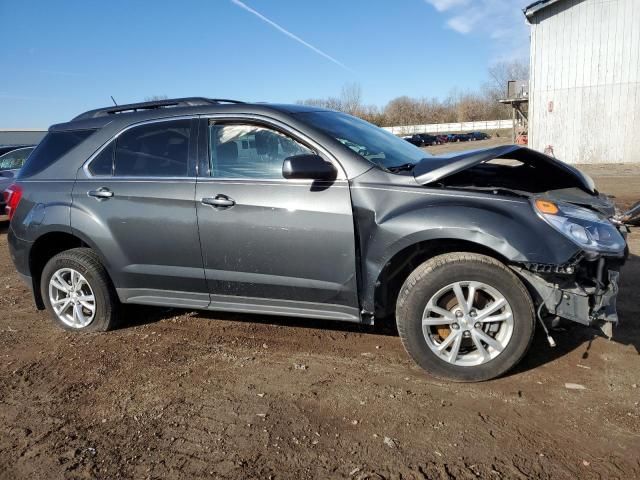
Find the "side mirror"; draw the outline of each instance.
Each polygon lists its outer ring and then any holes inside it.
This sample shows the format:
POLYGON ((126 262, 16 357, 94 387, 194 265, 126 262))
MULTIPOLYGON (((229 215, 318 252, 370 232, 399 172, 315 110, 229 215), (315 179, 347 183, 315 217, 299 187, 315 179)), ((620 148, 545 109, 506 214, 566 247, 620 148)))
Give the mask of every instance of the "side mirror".
POLYGON ((301 179, 324 180, 335 180, 338 172, 334 165, 326 161, 320 156, 313 154, 302 154, 288 157, 284 160, 282 171, 283 177, 287 179, 301 179))

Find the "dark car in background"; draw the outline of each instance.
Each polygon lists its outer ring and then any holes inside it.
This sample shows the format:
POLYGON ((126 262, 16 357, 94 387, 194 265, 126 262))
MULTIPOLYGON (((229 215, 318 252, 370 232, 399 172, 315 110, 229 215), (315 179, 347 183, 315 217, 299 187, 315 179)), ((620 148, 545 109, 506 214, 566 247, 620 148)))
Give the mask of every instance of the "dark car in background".
POLYGON ((457 142, 461 142, 470 141, 473 139, 472 138, 471 134, 467 133, 460 133, 455 135, 455 141, 457 142))
POLYGON ((415 134, 408 136, 403 137, 404 140, 410 143, 415 146, 419 147, 428 146, 432 146, 441 143, 436 136, 424 133, 419 134, 415 134))
POLYGON ((468 134, 470 141, 485 140, 491 138, 487 133, 481 132, 471 132, 468 134))
POLYGON ((8 242, 12 261, 33 294, 37 309, 47 309, 56 325, 72 331, 104 331, 115 327, 125 303, 349 321, 368 325, 394 317, 402 343, 415 362, 433 375, 458 381, 482 381, 502 374, 519 362, 531 345, 536 324, 544 328, 559 317, 585 325, 599 325, 607 332, 617 321, 615 305, 620 267, 627 257, 624 229, 612 220, 615 210, 610 200, 599 194, 589 176, 543 153, 512 145, 435 157, 384 130, 347 114, 306 106, 239 102, 201 98, 186 98, 101 108, 84 113, 66 123, 52 126, 5 193, 9 218, 8 242), (493 162, 507 158, 518 162, 493 162))
POLYGON ((413 145, 419 147, 425 146, 424 140, 418 135, 411 135, 402 137, 406 142, 408 142, 413 145))
POLYGON ((438 145, 439 143, 438 138, 434 135, 423 133, 421 134, 417 134, 417 136, 421 138, 424 146, 431 146, 438 145))

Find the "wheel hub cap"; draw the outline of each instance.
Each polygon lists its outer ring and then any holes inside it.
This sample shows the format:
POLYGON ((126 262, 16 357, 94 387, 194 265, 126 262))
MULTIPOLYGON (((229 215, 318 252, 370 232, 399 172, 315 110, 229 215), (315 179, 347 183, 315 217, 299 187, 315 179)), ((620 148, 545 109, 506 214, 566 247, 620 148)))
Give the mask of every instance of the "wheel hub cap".
POLYGON ((500 354, 505 349, 513 334, 513 314, 510 306, 503 295, 493 287, 485 283, 473 281, 461 281, 450 284, 441 289, 428 301, 423 314, 422 322, 423 334, 429 348, 441 358, 449 363, 460 366, 475 366, 488 362, 500 354))
POLYGON ((96 308, 95 296, 86 278, 79 272, 71 268, 63 268, 56 271, 52 276, 49 282, 49 299, 54 312, 60 321, 73 328, 82 328, 87 326, 94 320, 96 308))

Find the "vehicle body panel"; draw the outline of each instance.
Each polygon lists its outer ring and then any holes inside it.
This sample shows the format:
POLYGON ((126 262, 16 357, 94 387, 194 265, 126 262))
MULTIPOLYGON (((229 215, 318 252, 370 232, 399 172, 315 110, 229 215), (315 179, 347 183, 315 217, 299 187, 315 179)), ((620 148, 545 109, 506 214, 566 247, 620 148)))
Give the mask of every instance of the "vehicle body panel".
POLYGON ((198 202, 197 208, 204 266, 212 303, 228 301, 228 296, 239 296, 256 302, 260 299, 286 300, 292 302, 323 305, 325 310, 334 305, 352 308, 356 317, 358 311, 354 230, 348 183, 344 180, 328 183, 260 181, 227 181, 220 179, 200 179, 197 186, 196 199, 224 195, 234 201, 235 205, 229 208, 217 208, 198 202))
POLYGON ((329 150, 323 148, 301 132, 287 127, 274 119, 244 115, 214 116, 202 119, 200 139, 200 173, 196 190, 197 212, 204 267, 211 299, 211 308, 232 307, 241 297, 243 303, 266 308, 276 308, 289 313, 322 311, 323 316, 351 320, 359 319, 356 273, 355 236, 349 185, 340 165, 329 150), (270 179, 230 179, 209 177, 208 121, 240 121, 276 129, 321 154, 326 161, 333 162, 339 171, 337 179, 332 181, 270 179), (223 196, 234 201, 234 206, 219 208, 200 202, 205 198, 213 198, 223 196))
POLYGON ((415 167, 413 172, 417 182, 424 185, 437 182, 442 179, 485 162, 497 159, 509 159, 516 160, 535 167, 543 166, 547 168, 546 174, 548 175, 560 173, 573 178, 575 185, 591 193, 595 192, 593 183, 587 176, 575 168, 548 156, 525 147, 516 145, 507 145, 477 150, 471 150, 426 158, 415 167))
POLYGON ((363 272, 362 279, 363 284, 362 303, 366 310, 373 308, 375 286, 382 270, 389 260, 404 249, 417 243, 433 240, 462 240, 484 246, 513 263, 550 263, 563 264, 572 258, 580 249, 532 214, 532 207, 528 200, 520 198, 507 198, 486 193, 445 191, 435 188, 426 188, 417 184, 411 176, 403 177, 386 173, 379 170, 372 170, 354 180, 352 186, 354 213, 358 229, 363 272))
MULTIPOLYGON (((171 303, 167 298, 180 305, 203 308, 209 304, 202 263, 195 205, 197 146, 197 121, 194 117, 190 122, 191 128, 188 168, 190 175, 183 177, 159 177, 93 176, 87 167, 91 159, 77 171, 77 180, 74 186, 71 213, 71 224, 73 233, 95 247, 101 254, 122 301, 157 304, 171 303), (106 198, 97 198, 90 195, 97 190, 108 191, 113 196, 106 198)), ((153 124, 162 124, 164 120, 153 124)))

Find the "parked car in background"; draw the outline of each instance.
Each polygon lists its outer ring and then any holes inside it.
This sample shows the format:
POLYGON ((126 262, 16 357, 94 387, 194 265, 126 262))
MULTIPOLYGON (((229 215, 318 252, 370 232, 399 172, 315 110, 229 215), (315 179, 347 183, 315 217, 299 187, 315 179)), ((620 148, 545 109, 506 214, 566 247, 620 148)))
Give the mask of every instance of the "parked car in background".
POLYGON ((407 136, 403 137, 404 140, 410 143, 415 146, 420 147, 424 146, 425 145, 423 140, 420 136, 416 135, 409 135, 411 136, 407 136))
POLYGON ((423 146, 431 146, 439 144, 439 142, 436 136, 429 134, 423 133, 415 135, 421 138, 423 143, 423 146))
POLYGON ((437 135, 436 137, 438 140, 439 144, 449 143, 448 142, 448 136, 446 135, 437 135))
POLYGON ((2 194, 7 187, 12 184, 17 174, 22 167, 29 154, 33 151, 35 147, 31 146, 29 147, 23 147, 14 149, 0 156, 0 215, 4 214, 4 197, 2 194))
POLYGON ((17 149, 32 146, 30 145, 21 144, 19 145, 0 145, 0 156, 13 150, 17 149))
POLYGON ((539 152, 512 145, 436 157, 371 124, 344 113, 299 105, 275 105, 189 97, 90 110, 63 124, 53 126, 28 159, 14 183, 5 192, 10 224, 7 236, 12 261, 33 294, 36 308, 47 309, 56 325, 71 331, 103 332, 116 326, 122 303, 349 321, 370 325, 383 319, 395 319, 402 344, 417 364, 434 375, 458 381, 481 381, 501 375, 518 363, 530 347, 537 321, 544 330, 559 317, 581 324, 610 328, 617 322, 616 301, 620 268, 628 256, 624 227, 614 220, 616 211, 610 198, 598 193, 592 180, 575 168, 539 152), (495 163, 496 159, 518 160, 517 166, 495 163))
POLYGON ((436 145, 440 143, 437 137, 434 135, 423 133, 415 134, 408 136, 403 137, 406 141, 414 145, 419 147, 436 145))
POLYGON ((470 140, 474 141, 478 140, 482 140, 489 139, 490 137, 491 136, 483 132, 470 132, 468 135, 470 140))

